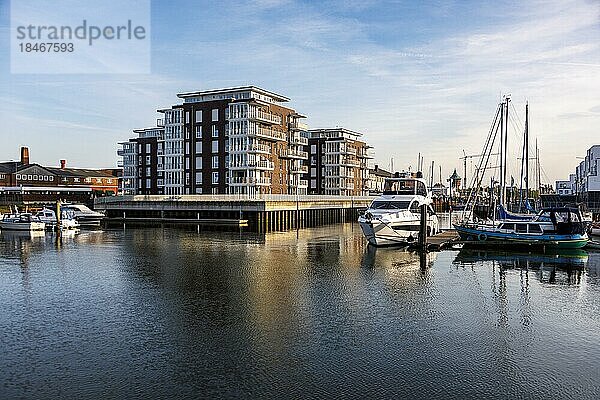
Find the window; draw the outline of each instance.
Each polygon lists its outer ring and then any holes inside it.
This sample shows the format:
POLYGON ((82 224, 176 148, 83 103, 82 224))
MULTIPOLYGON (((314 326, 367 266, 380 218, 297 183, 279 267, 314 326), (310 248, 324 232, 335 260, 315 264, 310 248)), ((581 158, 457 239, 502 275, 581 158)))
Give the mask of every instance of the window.
MULTIPOLYGON (((400 209, 404 210, 408 209, 409 203, 411 202, 407 201, 375 201, 371 204, 370 208, 375 209, 400 209)), ((419 204, 415 202, 415 204, 417 204, 418 205, 419 204)))
POLYGON ((146 179, 146 188, 150 188, 151 186, 151 179, 146 179))
POLYGON ((218 156, 213 156, 212 159, 212 168, 217 169, 219 166, 219 161, 218 156))
POLYGON ((196 138, 202 138, 202 127, 201 125, 197 125, 195 128, 195 132, 196 138))
POLYGON ((213 172, 212 175, 212 183, 214 184, 218 184, 219 178, 219 173, 217 172, 213 172))
POLYGON ((186 157, 185 160, 185 169, 189 169, 190 167, 190 161, 189 157, 186 157))
POLYGON ((188 111, 186 111, 185 115, 185 119, 184 123, 190 122, 190 112, 188 111))
POLYGON ((310 187, 313 189, 315 189, 317 187, 316 183, 316 179, 311 179, 310 187))
POLYGON ((196 169, 201 169, 202 167, 202 158, 201 156, 197 156, 195 159, 195 163, 196 169))
POLYGON ((150 176, 151 174, 151 169, 152 168, 148 167, 146 169, 146 176, 150 176))
POLYGON ((195 119, 196 123, 201 123, 202 121, 202 110, 196 110, 195 115, 195 119))
POLYGON ((212 121, 218 121, 219 117, 219 110, 217 109, 213 109, 212 112, 212 121))
POLYGON ((50 176, 49 179, 50 181, 54 181, 54 176, 50 176))
POLYGON ((212 152, 214 153, 218 153, 219 149, 219 142, 215 140, 216 141, 212 141, 212 152))
POLYGON ((529 233, 542 233, 542 231, 539 225, 537 224, 530 224, 529 227, 529 233))
POLYGON ((195 177, 195 182, 198 186, 198 184, 202 184, 202 173, 200 172, 196 172, 195 177))
POLYGON ((151 156, 146 156, 145 160, 146 162, 146 164, 150 164, 151 162, 151 156))
POLYGON ((202 187, 196 187, 195 191, 197 195, 198 194, 202 194, 202 187))
POLYGON ((316 177, 317 175, 317 168, 314 168, 314 167, 310 169, 310 176, 312 177, 316 177))
POLYGON ((214 138, 219 136, 219 131, 216 125, 212 125, 212 137, 214 138))
POLYGON ((515 229, 514 224, 506 224, 506 223, 502 225, 501 229, 510 230, 511 230, 511 231, 515 229))
POLYGON ((151 145, 152 144, 148 143, 146 145, 146 153, 151 153, 151 145))
POLYGON ((202 152, 202 142, 196 142, 196 154, 201 154, 202 152))
POLYGON ((527 224, 516 224, 516 232, 521 233, 527 233, 527 224))

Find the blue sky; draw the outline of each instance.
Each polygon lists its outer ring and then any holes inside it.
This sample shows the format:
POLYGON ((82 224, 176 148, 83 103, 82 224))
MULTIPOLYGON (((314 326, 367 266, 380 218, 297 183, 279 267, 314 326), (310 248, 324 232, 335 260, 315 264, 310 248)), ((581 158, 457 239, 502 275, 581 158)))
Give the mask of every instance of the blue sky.
MULTIPOLYGON (((472 154, 479 153, 500 96, 509 92, 522 121, 525 101, 529 101, 531 112, 531 134, 539 138, 542 166, 549 181, 567 176, 590 145, 600 143, 600 3, 576 0, 471 2, 467 1, 321 1, 263 0, 247 2, 178 1, 152 2, 152 74, 142 75, 10 75, 9 46, 9 1, 0 0, 0 160, 15 159, 22 144, 31 147, 33 161, 51 165, 66 157, 70 166, 107 167, 115 166, 117 142, 130 137, 132 129, 151 125, 157 116, 155 109, 177 103, 177 92, 253 84, 291 97, 290 106, 307 115, 310 127, 341 126, 364 133, 364 138, 375 147, 376 162, 386 169, 393 157, 395 169, 414 167, 419 151, 428 165, 433 159, 449 175, 454 167, 461 167, 462 150, 472 154)), ((514 140, 515 158, 519 146, 517 133, 514 140)))

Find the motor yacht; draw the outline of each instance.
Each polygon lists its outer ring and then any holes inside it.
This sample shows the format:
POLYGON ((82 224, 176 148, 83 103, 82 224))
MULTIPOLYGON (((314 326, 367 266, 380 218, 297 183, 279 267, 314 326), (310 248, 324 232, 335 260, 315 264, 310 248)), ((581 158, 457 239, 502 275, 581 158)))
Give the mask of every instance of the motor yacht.
POLYGON ((420 207, 424 204, 427 208, 427 236, 437 234, 441 228, 438 219, 432 207, 432 198, 425 181, 420 173, 415 174, 407 173, 396 173, 394 177, 385 179, 383 193, 372 202, 367 210, 358 220, 362 230, 369 243, 376 246, 395 245, 406 245, 418 240, 421 214, 420 207))
POLYGON ((94 211, 82 204, 65 204, 60 208, 64 211, 68 212, 72 212, 74 217, 81 226, 99 226, 101 222, 105 217, 104 214, 94 211))
MULTIPOLYGON (((55 230, 57 223, 56 213, 53 209, 45 208, 34 215, 46 224, 46 228, 49 229, 55 230)), ((69 210, 61 210, 61 229, 66 230, 78 229, 80 225, 75 216, 74 212, 69 210)))
POLYGON ((45 223, 35 216, 30 213, 21 213, 19 214, 5 214, 0 222, 0 228, 4 230, 25 231, 45 231, 45 223))

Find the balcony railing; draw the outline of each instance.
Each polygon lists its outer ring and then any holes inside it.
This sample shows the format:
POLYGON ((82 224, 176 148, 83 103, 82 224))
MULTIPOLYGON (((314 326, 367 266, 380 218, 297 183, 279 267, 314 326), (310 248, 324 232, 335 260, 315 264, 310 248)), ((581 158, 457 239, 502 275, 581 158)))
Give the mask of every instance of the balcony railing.
POLYGON ((308 125, 304 123, 300 122, 292 122, 288 125, 290 125, 290 129, 293 130, 307 131, 308 129, 308 125))
POLYGON ((251 144, 247 146, 237 146, 232 148, 231 151, 233 153, 241 153, 245 152, 252 153, 261 153, 270 154, 271 152, 271 147, 267 145, 261 144, 251 144))
POLYGON ((308 173, 308 166, 303 166, 305 165, 299 166, 292 165, 291 167, 290 165, 290 172, 293 173, 299 173, 304 174, 308 173))
POLYGON ((294 136, 290 138, 290 143, 300 145, 308 145, 308 139, 300 136, 294 136))
POLYGON ((293 150, 287 149, 282 153, 282 157, 286 158, 307 159, 308 159, 308 153, 305 151, 293 150))
POLYGON ((271 124, 275 124, 279 125, 282 121, 281 117, 268 112, 260 111, 256 111, 252 112, 252 110, 249 114, 249 118, 259 120, 259 121, 271 124))
POLYGON ((273 170, 274 168, 274 163, 270 161, 265 160, 262 160, 258 161, 249 161, 245 163, 234 163, 230 165, 231 170, 232 169, 254 169, 273 170))
POLYGON ((258 186, 267 185, 271 185, 271 179, 262 177, 258 178, 248 177, 232 177, 230 183, 232 185, 254 185, 258 186))

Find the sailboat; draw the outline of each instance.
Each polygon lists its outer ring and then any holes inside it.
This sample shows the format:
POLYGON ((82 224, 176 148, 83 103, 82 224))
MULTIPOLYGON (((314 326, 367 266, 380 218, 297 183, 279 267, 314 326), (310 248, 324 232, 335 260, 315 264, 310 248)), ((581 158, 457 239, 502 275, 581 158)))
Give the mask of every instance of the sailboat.
MULTIPOLYGON (((586 231, 587 226, 579 209, 563 207, 542 209, 538 214, 518 214, 510 213, 505 210, 506 200, 506 189, 509 110, 510 97, 505 97, 498 107, 483 149, 479 167, 477 168, 471 194, 478 192, 480 187, 499 133, 500 174, 499 203, 492 219, 476 220, 473 217, 474 198, 470 195, 467 201, 467 210, 461 222, 454 224, 455 229, 463 241, 482 245, 505 246, 540 246, 544 248, 582 248, 588 243, 588 237, 586 231)), ((526 116, 526 131, 528 128, 528 106, 526 116)), ((524 159, 529 157, 528 152, 524 150, 524 159)), ((528 183, 525 192, 529 193, 528 183)))

